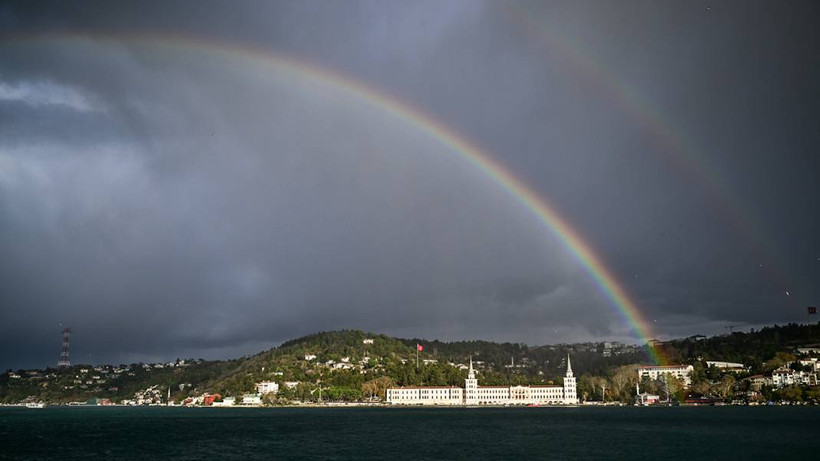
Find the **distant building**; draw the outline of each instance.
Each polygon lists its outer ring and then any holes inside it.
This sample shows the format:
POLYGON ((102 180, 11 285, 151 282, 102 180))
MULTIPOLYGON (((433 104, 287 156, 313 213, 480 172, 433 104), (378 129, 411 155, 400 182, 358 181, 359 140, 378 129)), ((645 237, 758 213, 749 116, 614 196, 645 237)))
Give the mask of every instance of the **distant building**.
POLYGON ((221 401, 213 401, 212 404, 213 407, 229 407, 234 406, 235 402, 235 397, 226 397, 221 401))
POLYGON ((819 362, 817 358, 809 358, 805 359, 801 359, 797 361, 805 367, 809 367, 810 368, 816 373, 816 372, 820 372, 820 360, 819 362))
POLYGON ((260 394, 244 394, 242 400, 241 405, 248 406, 258 406, 262 403, 260 394))
POLYGON ((403 387, 386 389, 386 402, 397 405, 529 405, 538 404, 578 404, 576 383, 568 357, 567 368, 563 386, 479 386, 471 360, 464 389, 455 386, 449 387, 403 387))
POLYGON ((748 378, 750 385, 750 390, 758 392, 762 389, 763 386, 772 386, 773 384, 772 378, 762 375, 753 375, 748 378))
POLYGON ((223 397, 219 394, 204 394, 201 398, 201 400, 202 404, 208 406, 213 405, 216 400, 220 400, 223 397))
POLYGON ((370 345, 374 344, 374 340, 371 338, 366 338, 362 340, 363 344, 370 344, 370 345))
POLYGON ((636 396, 636 403, 644 406, 651 405, 659 403, 660 399, 658 395, 651 394, 644 392, 636 396))
POLYGON ((789 368, 782 367, 772 372, 772 385, 775 387, 784 387, 794 385, 806 385, 813 386, 817 385, 817 375, 813 372, 796 371, 789 368))
POLYGON ((316 359, 316 355, 311 354, 307 354, 304 356, 304 360, 307 361, 311 361, 315 359, 316 359))
POLYGON ((647 377, 652 380, 658 380, 664 375, 671 375, 684 381, 687 386, 691 385, 691 374, 694 370, 693 365, 672 365, 668 366, 643 366, 638 368, 638 376, 639 380, 647 377))
POLYGON ((256 389, 258 393, 264 395, 270 393, 277 393, 279 389, 278 383, 271 381, 265 381, 256 384, 256 389))
POLYGON ((301 383, 298 381, 286 381, 285 383, 284 381, 284 386, 289 389, 294 389, 301 383))
POLYGON ((748 372, 748 368, 744 364, 740 363, 717 361, 706 361, 708 367, 712 367, 726 371, 736 373, 748 372))
POLYGON ((820 346, 816 345, 811 345, 813 346, 808 346, 798 347, 796 351, 800 355, 805 355, 820 354, 820 346))

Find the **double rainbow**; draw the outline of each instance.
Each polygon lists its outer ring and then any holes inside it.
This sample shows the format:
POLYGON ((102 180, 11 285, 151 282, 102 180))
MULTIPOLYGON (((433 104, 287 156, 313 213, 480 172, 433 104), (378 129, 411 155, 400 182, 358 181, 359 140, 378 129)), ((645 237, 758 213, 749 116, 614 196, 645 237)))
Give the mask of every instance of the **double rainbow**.
MULTIPOLYGON (((67 41, 124 43, 210 55, 214 54, 268 67, 275 71, 288 74, 299 81, 307 81, 321 84, 343 91, 405 123, 409 124, 438 141, 452 153, 479 170, 526 208, 532 216, 558 238, 591 277, 595 284, 634 331, 638 339, 645 341, 652 336, 648 325, 638 307, 612 273, 584 239, 550 204, 485 152, 428 114, 391 95, 384 93, 377 89, 310 63, 263 49, 178 36, 99 36, 53 35, 44 37, 19 37, 3 40, 7 43, 52 41, 63 43, 67 41)), ((663 363, 658 350, 649 346, 649 359, 655 363, 663 363)))

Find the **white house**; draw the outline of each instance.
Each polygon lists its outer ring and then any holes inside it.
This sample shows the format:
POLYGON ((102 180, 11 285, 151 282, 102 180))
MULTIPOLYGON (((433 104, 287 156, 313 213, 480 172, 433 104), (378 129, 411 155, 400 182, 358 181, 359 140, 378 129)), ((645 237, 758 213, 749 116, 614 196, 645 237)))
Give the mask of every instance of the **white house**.
POLYGON ((784 387, 792 385, 817 385, 817 375, 813 372, 795 371, 789 368, 782 367, 772 372, 772 383, 774 387, 784 387))
POLYGON ((304 356, 304 360, 307 361, 311 361, 315 359, 316 359, 316 355, 311 354, 307 354, 304 356))
POLYGON ((374 340, 371 338, 364 338, 362 342, 367 345, 368 344, 372 345, 373 343, 374 345, 374 340))
POLYGON ((270 393, 277 393, 279 389, 279 385, 275 382, 271 381, 265 381, 256 384, 256 389, 258 393, 264 395, 270 393))
POLYGON ((261 405, 261 396, 258 394, 244 394, 241 404, 245 406, 256 406, 261 405))
POLYGON ((235 398, 233 397, 225 397, 222 402, 213 401, 212 406, 214 407, 227 407, 234 406, 235 402, 235 398))
POLYGON ((644 406, 651 405, 659 403, 660 397, 657 395, 644 392, 636 396, 636 404, 644 406))

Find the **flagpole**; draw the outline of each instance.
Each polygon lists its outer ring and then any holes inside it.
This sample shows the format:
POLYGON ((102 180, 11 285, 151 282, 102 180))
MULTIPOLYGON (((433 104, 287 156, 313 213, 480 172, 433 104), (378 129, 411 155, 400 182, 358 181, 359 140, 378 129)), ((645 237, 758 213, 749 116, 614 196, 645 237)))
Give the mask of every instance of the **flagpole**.
POLYGON ((416 367, 418 370, 419 353, 419 349, 417 344, 416 349, 416 356, 417 354, 416 361, 416 367))

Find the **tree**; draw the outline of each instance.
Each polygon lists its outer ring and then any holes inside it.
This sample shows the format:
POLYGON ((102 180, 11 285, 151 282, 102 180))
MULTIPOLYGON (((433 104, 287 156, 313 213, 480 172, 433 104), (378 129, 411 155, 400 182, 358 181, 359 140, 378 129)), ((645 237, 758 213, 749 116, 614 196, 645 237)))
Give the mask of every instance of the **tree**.
POLYGON ((778 368, 782 367, 788 363, 796 360, 796 357, 792 354, 781 352, 777 352, 773 358, 765 362, 763 366, 764 371, 769 372, 778 368))
POLYGON ((685 383, 682 379, 675 376, 671 374, 664 375, 665 385, 668 401, 674 399, 682 402, 685 398, 684 391, 686 387, 685 383))
POLYGON ((393 385, 392 379, 386 376, 384 376, 368 381, 362 384, 362 391, 367 398, 384 398, 386 393, 386 389, 393 385))
POLYGON ((734 377, 730 374, 725 374, 721 379, 715 386, 717 393, 722 399, 726 399, 732 395, 732 391, 736 381, 734 377))
POLYGON ((632 399, 632 390, 634 389, 637 382, 637 365, 625 365, 616 369, 611 378, 610 383, 616 394, 622 402, 628 401, 632 399))
POLYGON ((814 402, 815 404, 820 403, 820 386, 815 386, 805 390, 804 395, 805 399, 814 402))
POLYGON ((709 396, 712 390, 711 386, 708 382, 704 381, 699 381, 694 383, 690 388, 691 392, 696 395, 703 396, 709 396))
POLYGON ((589 375, 584 374, 580 377, 578 381, 578 386, 577 386, 579 394, 582 396, 582 401, 586 401, 594 395, 595 391, 595 378, 589 375))
POLYGON ((608 380, 604 377, 600 376, 595 378, 596 386, 596 387, 601 389, 601 401, 603 402, 607 399, 605 398, 606 394, 606 389, 610 387, 608 380))
POLYGON ((802 389, 798 386, 790 386, 785 388, 780 391, 780 396, 781 400, 793 402, 799 402, 803 400, 803 393, 802 389))

